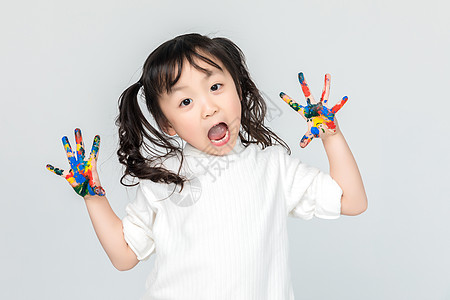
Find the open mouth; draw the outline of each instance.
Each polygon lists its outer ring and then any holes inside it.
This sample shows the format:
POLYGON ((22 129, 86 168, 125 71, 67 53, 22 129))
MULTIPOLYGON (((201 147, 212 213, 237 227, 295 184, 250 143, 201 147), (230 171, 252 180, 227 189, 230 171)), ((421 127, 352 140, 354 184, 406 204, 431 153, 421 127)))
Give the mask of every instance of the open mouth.
POLYGON ((217 124, 210 129, 208 133, 208 137, 213 145, 217 146, 221 146, 225 144, 229 141, 230 137, 230 133, 227 124, 223 122, 217 124))

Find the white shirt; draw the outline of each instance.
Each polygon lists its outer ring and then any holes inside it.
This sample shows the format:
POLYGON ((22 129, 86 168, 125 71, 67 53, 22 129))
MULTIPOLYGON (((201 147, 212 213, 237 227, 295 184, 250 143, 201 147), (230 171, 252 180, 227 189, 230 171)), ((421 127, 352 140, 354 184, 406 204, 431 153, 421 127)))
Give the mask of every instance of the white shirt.
MULTIPOLYGON (((289 156, 281 145, 272 146, 261 149, 257 144, 251 144, 245 148, 239 138, 234 148, 227 156, 208 155, 187 143, 183 151, 185 160, 181 172, 189 178, 181 192, 179 186, 169 198, 175 186, 141 179, 135 200, 126 207, 127 216, 123 217, 124 238, 140 260, 147 260, 152 254, 156 254, 155 264, 146 284, 145 300, 180 299, 210 300, 251 299, 294 299, 288 260, 287 216, 310 219, 314 216, 326 219, 334 219, 340 217, 340 202, 342 191, 338 184, 327 174, 314 167, 301 163, 299 159, 289 156)), ((173 157, 163 162, 165 167, 177 173, 179 165, 179 157, 173 157)))

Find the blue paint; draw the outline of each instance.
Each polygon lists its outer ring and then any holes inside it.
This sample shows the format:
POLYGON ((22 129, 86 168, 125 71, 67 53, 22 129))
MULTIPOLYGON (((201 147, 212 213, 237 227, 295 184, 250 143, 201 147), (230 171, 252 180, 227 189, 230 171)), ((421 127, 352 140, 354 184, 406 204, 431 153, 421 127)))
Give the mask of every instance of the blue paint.
POLYGON ((302 72, 301 71, 298 75, 300 83, 303 84, 305 80, 304 81, 304 76, 302 72))
POLYGON ((313 127, 311 128, 311 132, 314 136, 318 137, 319 133, 319 129, 317 127, 313 127))

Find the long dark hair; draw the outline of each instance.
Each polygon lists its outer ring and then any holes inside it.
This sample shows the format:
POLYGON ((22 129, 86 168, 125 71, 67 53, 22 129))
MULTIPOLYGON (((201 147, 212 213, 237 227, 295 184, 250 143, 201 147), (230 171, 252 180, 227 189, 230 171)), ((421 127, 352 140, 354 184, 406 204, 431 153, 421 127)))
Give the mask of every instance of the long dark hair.
POLYGON ((180 147, 173 144, 175 139, 164 134, 161 129, 166 127, 168 122, 158 104, 158 98, 165 92, 169 93, 180 77, 184 60, 199 70, 206 71, 195 63, 194 58, 200 59, 217 68, 222 68, 210 59, 200 54, 200 52, 219 60, 231 75, 233 79, 241 101, 241 125, 243 129, 239 133, 239 137, 242 143, 246 148, 250 143, 260 144, 263 148, 273 145, 273 140, 277 141, 291 154, 290 147, 264 124, 267 107, 264 100, 250 76, 245 61, 245 57, 240 48, 228 39, 219 37, 211 38, 195 33, 178 36, 162 44, 151 53, 144 63, 142 75, 139 81, 124 90, 119 99, 119 114, 116 119, 118 129, 120 145, 117 152, 120 163, 125 166, 125 171, 120 181, 122 185, 133 186, 137 184, 126 184, 122 181, 128 175, 142 179, 148 179, 155 182, 180 184, 182 189, 186 178, 179 176, 183 158, 181 154, 181 162, 177 174, 171 172, 160 165, 154 164, 158 159, 182 153, 180 147), (141 110, 138 103, 138 95, 142 86, 143 95, 148 110, 156 122, 158 129, 154 128, 147 120, 141 110), (149 155, 144 157, 142 150, 147 150, 149 155), (155 146, 165 149, 165 153, 156 149, 155 146), (150 140, 150 146, 145 140, 150 140))

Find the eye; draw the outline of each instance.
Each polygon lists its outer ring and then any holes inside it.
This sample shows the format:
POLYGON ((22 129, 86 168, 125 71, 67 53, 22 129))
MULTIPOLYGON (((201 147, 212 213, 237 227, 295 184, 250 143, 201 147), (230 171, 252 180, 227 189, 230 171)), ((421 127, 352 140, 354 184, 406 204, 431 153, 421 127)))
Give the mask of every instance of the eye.
POLYGON ((193 100, 189 98, 185 98, 187 99, 182 100, 180 104, 180 106, 184 106, 189 105, 190 102, 186 102, 188 101, 192 101, 193 100), (183 105, 184 104, 186 105, 183 105))
POLYGON ((215 91, 219 89, 220 88, 218 87, 223 85, 219 83, 217 83, 211 86, 211 88, 212 91, 215 91))

